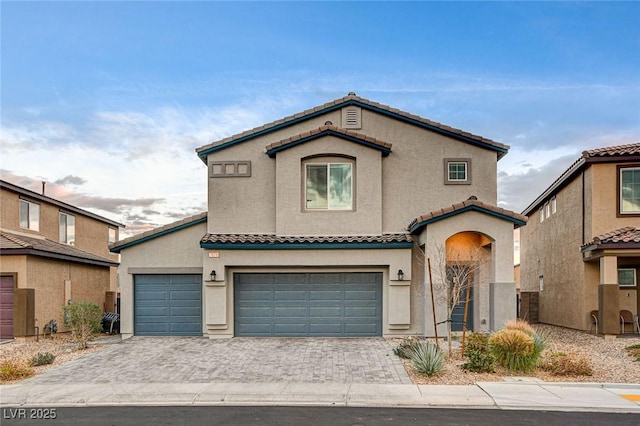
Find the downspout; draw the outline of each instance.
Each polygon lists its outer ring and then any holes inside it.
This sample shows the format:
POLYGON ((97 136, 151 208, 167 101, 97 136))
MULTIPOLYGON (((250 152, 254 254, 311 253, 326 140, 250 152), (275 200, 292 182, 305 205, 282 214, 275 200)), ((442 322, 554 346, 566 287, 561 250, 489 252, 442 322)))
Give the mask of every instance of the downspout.
POLYGON ((585 177, 584 168, 581 173, 582 187, 582 201, 581 199, 582 204, 581 209, 582 209, 581 214, 582 212, 582 245, 586 244, 585 243, 585 231, 586 227, 585 220, 585 212, 586 208, 585 195, 585 177))

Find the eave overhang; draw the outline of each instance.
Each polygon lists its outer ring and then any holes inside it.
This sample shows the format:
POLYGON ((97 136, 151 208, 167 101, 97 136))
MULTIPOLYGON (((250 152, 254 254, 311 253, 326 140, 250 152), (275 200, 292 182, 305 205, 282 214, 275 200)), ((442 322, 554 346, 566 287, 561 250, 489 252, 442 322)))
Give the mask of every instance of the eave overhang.
POLYGON ((33 256, 82 264, 105 267, 119 266, 119 263, 114 261, 90 259, 68 255, 30 248, 17 248, 15 249, 4 249, 0 250, 0 256, 16 256, 20 255, 33 256))
POLYGON ((303 236, 296 237, 267 235, 240 235, 218 234, 206 234, 201 240, 200 245, 202 249, 233 250, 330 250, 353 249, 410 249, 413 245, 413 240, 409 235, 405 234, 378 236, 303 236))

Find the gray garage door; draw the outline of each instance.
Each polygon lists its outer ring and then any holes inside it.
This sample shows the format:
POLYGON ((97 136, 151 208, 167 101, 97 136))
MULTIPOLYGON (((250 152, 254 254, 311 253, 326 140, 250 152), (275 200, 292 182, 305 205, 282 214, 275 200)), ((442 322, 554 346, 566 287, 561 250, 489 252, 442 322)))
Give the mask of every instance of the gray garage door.
POLYGON ((134 301, 135 305, 134 334, 139 335, 157 336, 202 335, 202 275, 134 275, 134 301))
POLYGON ((234 315, 236 336, 378 336, 382 334, 382 273, 243 273, 234 275, 234 315))

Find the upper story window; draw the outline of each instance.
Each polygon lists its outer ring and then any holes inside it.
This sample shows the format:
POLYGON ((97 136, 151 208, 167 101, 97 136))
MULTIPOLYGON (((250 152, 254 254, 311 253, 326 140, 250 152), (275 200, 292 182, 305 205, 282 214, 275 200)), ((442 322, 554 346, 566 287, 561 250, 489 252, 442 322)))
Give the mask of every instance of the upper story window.
POLYGON ((544 208, 542 207, 540 207, 538 211, 539 211, 539 217, 540 223, 544 222, 545 216, 544 212, 544 208))
POLYGON ((308 210, 351 210, 353 207, 353 182, 352 163, 307 163, 305 166, 305 208, 308 210))
POLYGON ((20 199, 20 228, 27 229, 35 231, 39 231, 40 207, 38 204, 28 201, 20 199))
POLYGON ((557 200, 556 196, 553 196, 551 200, 551 213, 554 214, 557 212, 557 200))
POLYGON ((627 287, 631 286, 636 287, 636 269, 632 268, 618 268, 618 285, 627 287))
POLYGON ((108 241, 109 244, 114 243, 116 242, 117 236, 117 231, 115 228, 111 228, 110 226, 109 230, 108 241))
POLYGON ((640 167, 622 168, 619 168, 619 196, 620 202, 619 204, 620 214, 640 214, 640 167))
POLYGON ((445 184, 471 184, 471 159, 445 159, 445 184))
POLYGON ((75 217, 72 215, 60 212, 59 219, 59 241, 64 244, 75 245, 75 217))

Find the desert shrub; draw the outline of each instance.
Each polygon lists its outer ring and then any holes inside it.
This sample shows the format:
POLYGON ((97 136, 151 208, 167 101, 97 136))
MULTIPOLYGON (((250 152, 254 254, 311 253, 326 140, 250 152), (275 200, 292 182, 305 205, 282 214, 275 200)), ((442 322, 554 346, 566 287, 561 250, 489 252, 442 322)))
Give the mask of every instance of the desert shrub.
POLYGON ((418 342, 409 352, 414 368, 418 373, 430 376, 436 375, 444 370, 445 353, 436 344, 429 342, 418 342))
POLYGON ((74 302, 64 307, 64 313, 65 325, 70 328, 73 341, 77 343, 80 349, 85 349, 87 346, 87 342, 100 333, 101 327, 102 312, 99 306, 95 303, 83 302, 74 302))
POLYGON ((507 321, 505 324, 504 329, 511 330, 518 330, 523 332, 531 336, 535 334, 534 328, 527 322, 521 319, 515 319, 517 320, 507 321))
POLYGON ((489 351, 489 347, 488 343, 489 339, 489 334, 478 332, 472 332, 467 337, 465 344, 465 350, 463 355, 468 359, 462 366, 463 369, 475 372, 495 372, 495 360, 493 356, 489 351))
POLYGON ((539 366, 544 370, 549 372, 557 376, 591 376, 593 372, 588 360, 581 355, 572 353, 568 354, 563 352, 552 352, 545 355, 545 356, 541 361, 539 366))
POLYGON ((414 337, 408 337, 403 339, 399 345, 393 349, 394 353, 401 358, 410 359, 414 348, 420 343, 420 340, 414 337))
POLYGON ((494 356, 497 363, 502 366, 510 370, 526 372, 534 369, 540 354, 536 352, 534 338, 526 333, 522 331, 514 329, 504 329, 489 336, 489 345, 490 353, 494 356))
POLYGON ((39 352, 31 358, 30 363, 31 366, 37 366, 51 364, 55 359, 55 355, 49 352, 39 352))
POLYGON ((0 381, 4 382, 8 381, 21 380, 30 377, 35 374, 34 370, 24 363, 12 360, 7 360, 0 363, 0 381))
POLYGON ((630 356, 634 357, 636 362, 640 362, 640 344, 633 344, 635 345, 630 345, 625 348, 630 356))

